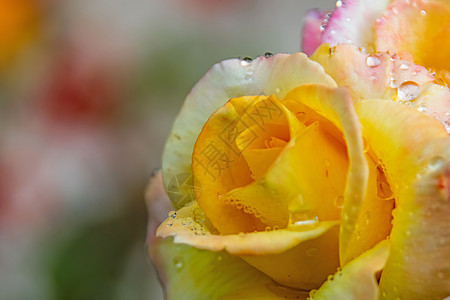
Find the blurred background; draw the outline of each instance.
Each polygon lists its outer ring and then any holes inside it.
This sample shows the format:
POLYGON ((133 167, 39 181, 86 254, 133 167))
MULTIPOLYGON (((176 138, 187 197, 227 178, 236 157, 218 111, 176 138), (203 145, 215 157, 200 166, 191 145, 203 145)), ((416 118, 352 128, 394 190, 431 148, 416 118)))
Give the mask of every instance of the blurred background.
POLYGON ((153 169, 159 167, 164 142, 184 98, 192 87, 213 64, 227 58, 262 56, 266 52, 294 52, 300 50, 300 35, 303 15, 307 9, 318 7, 330 10, 336 1, 268 0, 0 0, 0 300, 19 299, 163 299, 156 274, 148 260, 145 243, 147 215, 144 199, 144 191, 153 169))

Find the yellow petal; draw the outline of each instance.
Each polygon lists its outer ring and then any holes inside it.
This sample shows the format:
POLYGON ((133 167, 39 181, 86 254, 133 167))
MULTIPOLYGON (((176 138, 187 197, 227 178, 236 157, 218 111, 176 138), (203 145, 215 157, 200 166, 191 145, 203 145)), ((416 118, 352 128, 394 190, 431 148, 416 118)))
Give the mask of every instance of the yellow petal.
POLYGON ((401 296, 410 299, 442 299, 450 294, 449 278, 450 274, 450 222, 448 216, 450 212, 449 190, 450 150, 450 139, 443 125, 435 119, 397 103, 377 100, 367 100, 356 104, 356 108, 364 129, 364 134, 373 151, 381 160, 386 170, 385 174, 394 193, 397 207, 394 212, 394 221, 391 236, 391 252, 382 275, 380 287, 382 299, 394 299, 401 296))
POLYGON ((392 228, 392 212, 394 205, 394 197, 387 182, 379 177, 385 177, 381 166, 374 162, 372 158, 366 155, 369 168, 369 175, 366 195, 361 206, 360 212, 356 220, 355 229, 349 239, 346 254, 340 261, 346 262, 355 258, 366 251, 370 249, 379 242, 385 239, 389 236, 392 228))
POLYGON ((196 194, 198 202, 215 227, 223 234, 264 230, 267 224, 260 221, 253 208, 241 203, 233 203, 225 197, 226 193, 236 188, 245 186, 253 182, 253 177, 245 159, 247 153, 240 155, 247 149, 253 150, 264 146, 266 141, 270 138, 277 138, 281 140, 288 140, 300 126, 298 120, 274 97, 256 96, 250 97, 233 98, 212 115, 200 133, 194 148, 192 168, 196 184, 199 188, 196 194))
POLYGON ((328 299, 353 300, 361 299, 370 300, 377 300, 379 295, 376 273, 382 269, 386 262, 389 252, 389 241, 382 241, 373 248, 350 262, 335 274, 329 277, 328 281, 323 284, 318 291, 311 293, 311 300, 324 300, 328 299))
POLYGON ((179 177, 190 178, 191 173, 192 154, 195 142, 202 128, 212 113, 227 102, 230 98, 248 95, 275 95, 282 98, 289 91, 296 86, 307 83, 321 83, 336 86, 335 82, 325 73, 320 65, 310 60, 303 53, 289 54, 278 54, 268 58, 260 57, 251 62, 234 59, 224 61, 212 67, 210 71, 200 80, 187 97, 179 114, 175 121, 171 132, 165 146, 162 163, 164 186, 170 197, 175 207, 180 207, 193 199, 188 195, 192 192, 189 187, 184 185, 180 187, 176 184, 179 177))
POLYGON ((417 64, 437 69, 450 70, 450 61, 447 56, 450 51, 450 39, 448 38, 450 34, 450 5, 448 1, 424 1, 412 0, 409 2, 397 0, 391 3, 375 27, 376 37, 376 49, 379 51, 390 51, 395 52, 405 57, 410 56, 413 61, 417 64))
POLYGON ((314 221, 316 217, 320 220, 340 220, 340 208, 335 205, 335 199, 343 196, 348 163, 345 146, 341 144, 320 128, 317 122, 305 129, 291 140, 266 174, 250 185, 232 190, 223 197, 239 205, 248 207, 257 214, 258 218, 268 226, 277 226, 283 228, 308 221, 314 221))
POLYGON ((295 89, 286 96, 286 99, 294 100, 311 109, 341 130, 346 143, 349 162, 348 172, 347 172, 342 213, 342 222, 340 234, 340 259, 342 264, 348 261, 348 257, 347 253, 350 239, 355 232, 358 218, 366 194, 368 175, 368 168, 366 159, 364 155, 361 127, 357 116, 354 109, 353 101, 348 90, 344 88, 335 89, 319 85, 304 85, 295 89))
POLYGON ((174 217, 170 217, 160 225, 157 231, 157 236, 163 238, 174 237, 174 243, 180 243, 211 251, 218 251, 225 250, 229 253, 243 257, 246 261, 259 269, 277 281, 285 285, 303 289, 317 288, 326 279, 327 275, 334 272, 339 265, 338 250, 339 221, 324 221, 304 231, 293 231, 285 229, 248 233, 243 233, 227 235, 219 235, 198 205, 194 203, 177 211, 174 217))
POLYGON ((230 255, 223 251, 215 252, 200 250, 187 245, 177 244, 173 243, 172 238, 166 239, 159 239, 155 241, 150 249, 150 254, 157 269, 165 290, 167 299, 184 299, 188 300, 207 299, 218 299, 222 297, 227 300, 227 295, 232 295, 241 290, 254 290, 259 291, 259 295, 263 295, 270 299, 278 299, 276 294, 268 288, 273 284, 271 279, 248 264, 241 259, 230 255))

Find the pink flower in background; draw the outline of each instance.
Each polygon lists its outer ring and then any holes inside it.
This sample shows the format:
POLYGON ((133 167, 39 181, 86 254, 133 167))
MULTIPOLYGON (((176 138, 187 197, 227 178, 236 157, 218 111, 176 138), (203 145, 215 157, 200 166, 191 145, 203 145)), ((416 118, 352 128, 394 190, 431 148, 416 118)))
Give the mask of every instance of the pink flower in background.
POLYGON ((338 0, 334 11, 328 12, 314 10, 308 13, 303 30, 302 48, 308 55, 312 54, 321 43, 328 43, 332 46, 343 43, 352 43, 371 53, 388 51, 401 57, 409 59, 420 65, 430 68, 436 73, 436 79, 448 85, 450 81, 450 62, 448 55, 450 48, 450 2, 441 0, 381 0, 377 1, 365 0, 338 0))

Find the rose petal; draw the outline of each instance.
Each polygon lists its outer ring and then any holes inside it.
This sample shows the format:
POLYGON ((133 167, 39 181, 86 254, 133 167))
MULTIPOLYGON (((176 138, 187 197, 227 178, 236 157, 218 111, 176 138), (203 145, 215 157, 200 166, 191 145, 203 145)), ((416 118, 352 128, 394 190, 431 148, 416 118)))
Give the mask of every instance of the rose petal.
POLYGON ((450 34, 450 3, 447 1, 438 1, 398 0, 391 3, 375 26, 376 38, 376 49, 379 51, 389 51, 397 53, 402 56, 409 57, 417 64, 437 69, 443 69, 450 70, 450 61, 447 56, 450 51, 450 39, 448 38, 450 34))
POLYGON ((336 8, 329 19, 322 34, 321 41, 323 43, 328 43, 334 46, 343 43, 351 43, 360 46, 362 46, 369 50, 373 50, 373 39, 374 41, 373 27, 377 18, 381 15, 390 1, 388 0, 367 1, 363 0, 347 0, 345 1, 339 1, 342 5, 336 8))
POLYGON ((321 43, 321 39, 322 31, 321 27, 324 20, 326 18, 327 12, 317 9, 308 10, 304 19, 304 23, 302 33, 302 51, 309 56, 313 54, 316 49, 318 48, 321 43))
MULTIPOLYGON (((197 201, 213 224, 222 234, 258 231, 264 230, 267 225, 261 215, 257 216, 257 207, 241 203, 232 203, 225 195, 233 189, 246 186, 253 181, 251 172, 245 160, 245 155, 240 155, 246 148, 255 149, 259 145, 263 145, 265 140, 273 135, 286 140, 301 127, 296 118, 274 97, 257 96, 249 97, 233 98, 213 114, 205 125, 197 140, 194 148, 192 168, 196 186, 200 187, 196 193, 197 201)), ((260 214, 265 214, 261 210, 260 214)), ((282 208, 278 209, 281 213, 282 208)))
POLYGON ((353 96, 357 99, 395 99, 398 93, 398 89, 403 83, 410 82, 416 83, 421 93, 424 83, 436 80, 424 67, 414 65, 409 61, 392 56, 387 53, 378 53, 374 55, 363 53, 355 45, 339 45, 335 47, 331 47, 325 44, 320 47, 310 58, 320 63, 324 68, 326 72, 332 76, 339 86, 348 86, 351 90, 353 96))
POLYGON ((450 293, 449 277, 450 273, 450 220, 448 216, 450 212, 449 190, 450 156, 450 138, 441 123, 426 115, 394 102, 374 100, 369 100, 356 103, 356 109, 361 121, 367 141, 385 167, 385 174, 395 195, 397 207, 394 212, 394 221, 391 236, 391 252, 381 279, 381 299, 394 299, 401 296, 410 299, 442 299, 450 293))
POLYGON ((277 286, 271 279, 245 262, 241 258, 230 255, 224 251, 216 252, 201 250, 185 245, 173 243, 172 239, 158 239, 151 249, 152 257, 156 258, 153 262, 157 268, 165 288, 167 299, 184 299, 188 300, 207 299, 237 299, 233 297, 247 290, 246 299, 258 298, 256 299, 285 299, 284 295, 294 295, 300 299, 304 299, 301 292, 277 286))
POLYGON ((193 246, 197 248, 212 251, 218 251, 225 250, 229 253, 244 257, 247 261, 278 281, 285 285, 306 289, 317 287, 326 279, 327 275, 334 272, 339 265, 338 252, 338 227, 339 221, 324 221, 303 231, 292 231, 285 229, 242 234, 219 235, 202 213, 200 207, 195 203, 177 211, 175 218, 169 218, 158 227, 157 237, 174 237, 174 243, 181 243, 193 246), (280 270, 288 271, 290 272, 280 272, 280 270), (322 259, 327 256, 327 260, 322 259))
POLYGON ((277 226, 284 228, 298 223, 302 224, 310 221, 314 221, 317 217, 321 220, 340 220, 340 209, 334 203, 335 199, 343 195, 348 164, 345 145, 338 142, 323 130, 317 121, 305 129, 291 140, 274 163, 261 178, 246 186, 229 191, 224 197, 258 212, 258 218, 268 226, 277 226))
POLYGON ((373 248, 350 262, 335 274, 328 279, 312 296, 310 300, 335 299, 338 294, 340 299, 347 300, 359 299, 374 300, 378 299, 378 284, 376 278, 376 273, 380 271, 385 264, 389 254, 389 241, 382 241, 373 248))
POLYGON ((347 262, 349 258, 347 253, 351 236, 355 234, 358 217, 366 194, 369 172, 366 159, 364 155, 361 127, 357 116, 354 110, 354 105, 349 91, 345 88, 341 88, 335 89, 319 85, 304 85, 295 89, 286 96, 286 99, 291 99, 296 100, 319 114, 326 119, 330 121, 343 132, 347 147, 349 163, 344 194, 344 199, 342 213, 342 224, 340 234, 340 245, 339 249, 341 264, 347 262))
MULTIPOLYGON (((333 80, 325 73, 320 65, 309 60, 304 54, 298 53, 292 55, 284 54, 278 54, 268 58, 260 57, 251 62, 243 61, 235 59, 227 60, 215 65, 199 82, 193 89, 186 99, 178 117, 175 121, 170 135, 166 144, 163 156, 163 178, 166 192, 171 181, 175 180, 180 175, 190 176, 191 172, 192 153, 197 137, 210 115, 232 97, 238 97, 246 95, 273 94, 281 98, 294 87, 306 83, 321 83, 336 86, 333 80)), ((170 197, 176 207, 181 207, 191 198, 186 197, 178 204, 176 198, 170 197)), ((190 193, 189 189, 178 189, 179 194, 186 195, 190 193)))
POLYGON ((339 45, 332 48, 327 45, 322 45, 311 58, 323 65, 325 71, 335 79, 339 86, 348 86, 352 92, 353 97, 360 100, 367 99, 389 99, 402 102, 436 118, 448 127, 450 110, 450 93, 448 88, 434 83, 436 80, 426 68, 414 64, 408 60, 402 59, 398 56, 385 53, 380 53, 373 55, 363 53, 352 45, 339 45))

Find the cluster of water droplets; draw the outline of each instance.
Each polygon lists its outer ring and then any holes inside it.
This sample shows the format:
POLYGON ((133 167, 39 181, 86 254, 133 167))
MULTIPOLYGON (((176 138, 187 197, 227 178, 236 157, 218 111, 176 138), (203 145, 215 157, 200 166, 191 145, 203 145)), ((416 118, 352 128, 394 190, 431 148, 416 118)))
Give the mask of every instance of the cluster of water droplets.
POLYGON ((171 227, 175 225, 175 224, 179 224, 183 226, 188 227, 193 234, 198 235, 204 235, 208 232, 205 227, 206 225, 206 218, 204 213, 201 209, 197 207, 192 212, 193 216, 185 216, 181 217, 177 215, 177 212, 171 210, 168 214, 168 219, 166 222, 166 226, 171 227))

